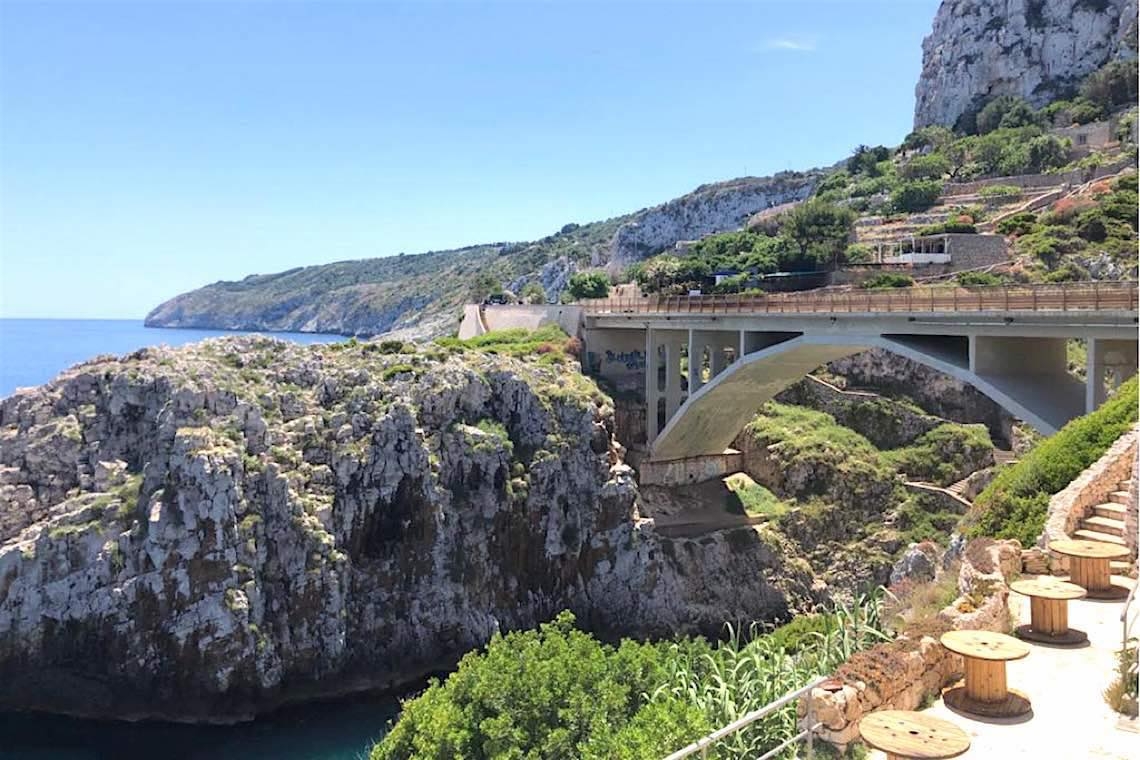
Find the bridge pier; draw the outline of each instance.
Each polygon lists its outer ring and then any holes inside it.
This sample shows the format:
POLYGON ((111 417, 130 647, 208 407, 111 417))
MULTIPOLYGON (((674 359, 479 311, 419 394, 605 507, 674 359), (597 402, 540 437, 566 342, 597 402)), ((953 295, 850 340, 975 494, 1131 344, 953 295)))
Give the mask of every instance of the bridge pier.
POLYGON ((1137 372, 1137 355, 1136 344, 1129 341, 1089 338, 1087 344, 1085 413, 1093 411, 1105 401, 1110 392, 1109 383, 1112 391, 1137 372), (1110 384, 1105 374, 1109 369, 1112 373, 1110 384))
POLYGON ((648 328, 646 332, 646 389, 645 396, 647 404, 646 425, 648 440, 654 439, 662 427, 661 412, 664 411, 664 420, 670 419, 682 405, 684 392, 681 381, 681 359, 683 349, 687 350, 689 331, 681 330, 663 330, 648 328))

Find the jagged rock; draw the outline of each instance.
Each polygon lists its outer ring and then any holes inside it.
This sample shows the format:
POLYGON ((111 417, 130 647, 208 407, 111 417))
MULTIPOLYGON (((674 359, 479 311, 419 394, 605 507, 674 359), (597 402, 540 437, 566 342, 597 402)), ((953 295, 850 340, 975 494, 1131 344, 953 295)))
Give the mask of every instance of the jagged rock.
POLYGON ((816 599, 809 568, 787 563, 779 545, 751 526, 689 540, 665 540, 639 515, 637 485, 612 441, 613 406, 572 364, 556 365, 439 349, 387 355, 375 344, 303 346, 262 338, 227 338, 178 349, 145 349, 122 359, 102 358, 77 366, 49 384, 0 400, 0 709, 37 709, 101 717, 233 720, 293 700, 400 684, 446 666, 497 631, 535 625, 567 607, 595 630, 611 635, 717 633, 725 620, 782 619, 816 599))
POLYGON ((912 543, 891 569, 890 580, 891 585, 907 580, 918 582, 933 580, 939 565, 938 548, 933 542, 912 543))
POLYGON ((1137 0, 943 0, 935 17, 931 34, 923 40, 923 69, 916 87, 915 128, 931 124, 954 125, 960 116, 986 99, 1005 94, 1020 96, 1039 108, 1074 87, 1079 80, 1116 56, 1134 55, 1137 13, 1137 0))
POLYGON ((619 227, 612 241, 607 260, 596 256, 594 264, 608 264, 620 268, 670 247, 681 241, 695 240, 710 234, 743 227, 753 214, 771 207, 803 200, 809 196, 823 173, 817 170, 806 172, 785 172, 763 178, 752 177, 701 186, 691 193, 656 207, 641 211, 619 227))

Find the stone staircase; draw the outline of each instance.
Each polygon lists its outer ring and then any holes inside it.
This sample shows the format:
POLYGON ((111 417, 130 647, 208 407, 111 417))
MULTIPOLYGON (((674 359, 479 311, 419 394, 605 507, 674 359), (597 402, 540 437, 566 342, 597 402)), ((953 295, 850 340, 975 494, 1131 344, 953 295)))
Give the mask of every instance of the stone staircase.
MULTIPOLYGON (((969 501, 964 495, 974 474, 973 473, 952 484, 947 486, 945 490, 964 500, 969 501)), ((1017 456, 1011 451, 999 449, 994 449, 994 466, 1004 466, 1017 462, 1017 456)))
MULTIPOLYGON (((1125 537, 1125 518, 1133 485, 1132 479, 1117 483, 1117 489, 1109 494, 1109 501, 1094 506, 1091 514, 1081 519, 1078 528, 1072 535, 1077 539, 1090 540, 1116 544, 1123 546, 1127 544, 1125 537)), ((1126 572, 1130 566, 1130 562, 1115 562, 1111 562, 1112 572, 1126 572)))

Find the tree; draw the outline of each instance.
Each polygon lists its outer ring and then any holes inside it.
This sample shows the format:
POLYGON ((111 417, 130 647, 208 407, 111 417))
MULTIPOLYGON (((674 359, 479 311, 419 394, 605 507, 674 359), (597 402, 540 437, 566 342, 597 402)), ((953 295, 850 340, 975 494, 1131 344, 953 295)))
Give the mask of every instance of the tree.
POLYGON ((1106 110, 1111 110, 1116 107, 1127 104, 1135 104, 1137 100, 1138 84, 1137 59, 1133 58, 1126 60, 1113 60, 1088 76, 1080 85, 1080 93, 1082 97, 1106 110))
POLYGON ((928 147, 937 150, 950 143, 955 139, 953 132, 944 126, 936 125, 930 125, 914 131, 907 135, 901 147, 904 151, 914 150, 928 147))
POLYGON ((524 286, 520 292, 520 297, 524 303, 535 304, 541 304, 547 302, 546 292, 538 281, 531 281, 524 286))
POLYGON ((800 261, 795 263, 802 269, 812 269, 825 262, 836 263, 848 244, 856 215, 851 209, 827 203, 818 199, 811 199, 796 206, 783 218, 782 233, 798 251, 800 261))
POLYGON ((503 290, 501 283, 494 276, 487 272, 480 272, 475 278, 469 289, 469 301, 476 303, 480 303, 492 295, 502 294, 503 290))
POLYGON ((1011 95, 1002 95, 988 102, 977 115, 976 124, 978 133, 983 135, 1000 128, 1012 128, 1040 124, 1040 118, 1036 112, 1024 99, 1011 95))
POLYGON ((869 176, 877 176, 880 172, 878 164, 890 158, 890 150, 884 146, 869 147, 864 145, 858 145, 847 162, 847 170, 851 175, 863 173, 869 176))
POLYGON ((912 213, 927 210, 937 202, 942 190, 942 183, 936 180, 916 180, 906 182, 899 186, 891 195, 892 206, 898 211, 912 213))
POLYGON ((578 272, 571 276, 568 285, 568 291, 574 299, 598 298, 604 298, 608 296, 610 288, 610 280, 608 275, 600 271, 593 271, 589 272, 578 272))
POLYGON ((904 179, 939 179, 950 172, 951 168, 950 161, 940 153, 932 153, 927 155, 918 156, 908 161, 901 168, 899 172, 904 179))

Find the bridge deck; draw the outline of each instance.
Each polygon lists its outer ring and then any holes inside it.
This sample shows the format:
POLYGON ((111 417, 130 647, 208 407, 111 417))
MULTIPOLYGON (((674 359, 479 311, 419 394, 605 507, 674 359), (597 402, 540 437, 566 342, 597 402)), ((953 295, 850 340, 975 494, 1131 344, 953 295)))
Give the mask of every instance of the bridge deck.
POLYGON ((936 286, 878 290, 823 290, 776 294, 736 294, 685 296, 658 296, 585 300, 578 303, 587 315, 624 314, 737 314, 780 313, 905 313, 1119 311, 1136 312, 1140 306, 1140 289, 1136 281, 1040 285, 991 286, 971 288, 936 286))

